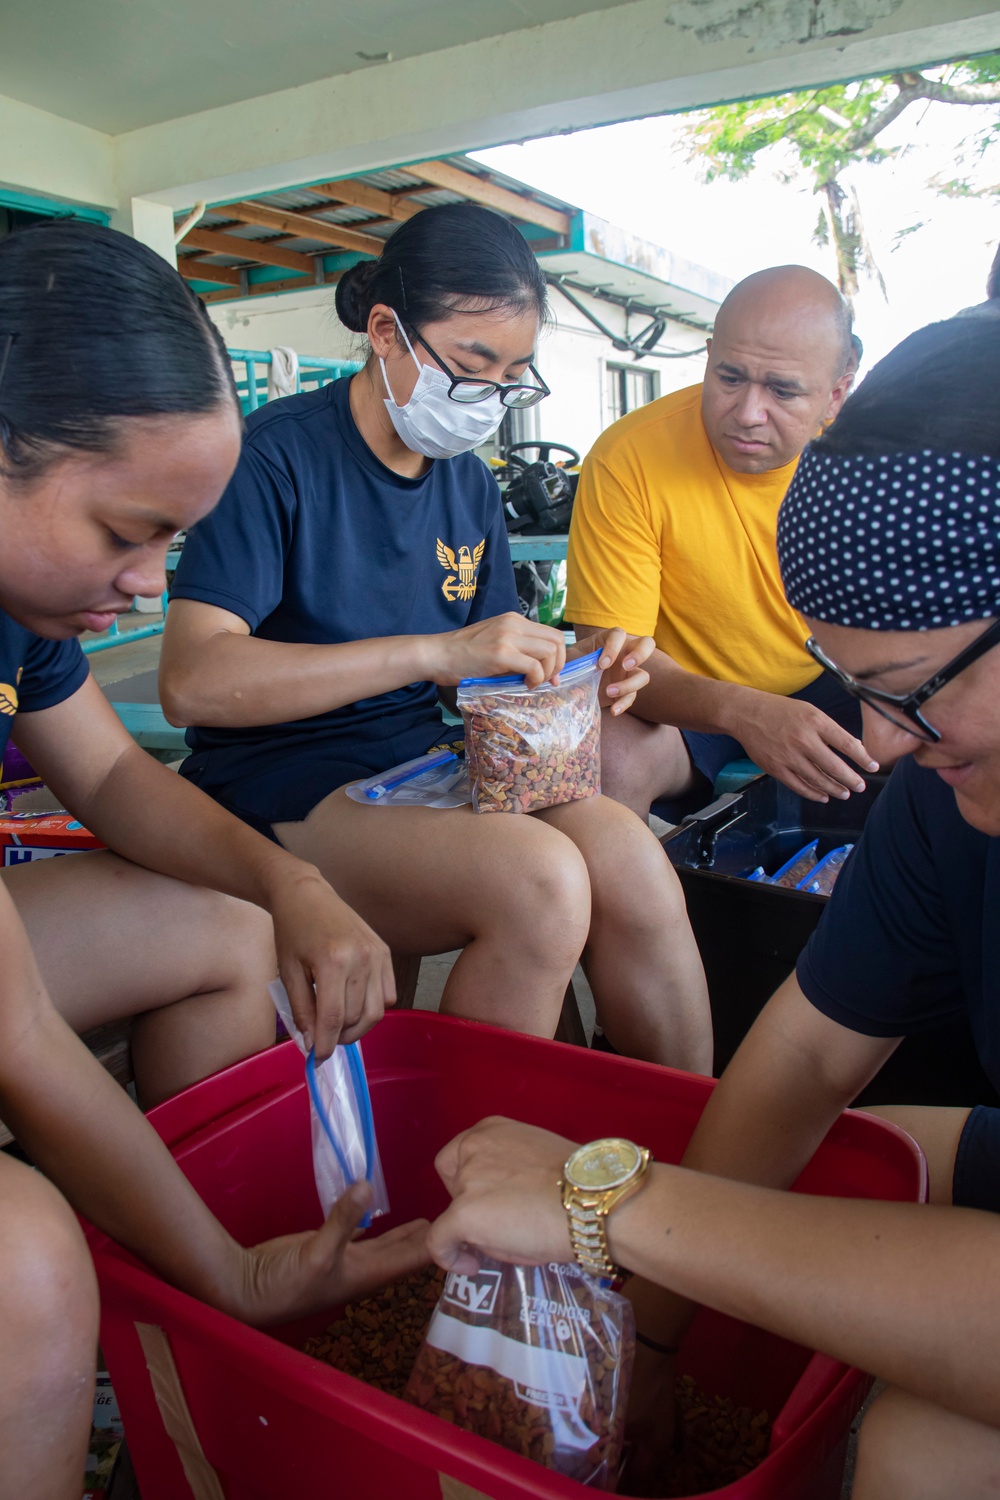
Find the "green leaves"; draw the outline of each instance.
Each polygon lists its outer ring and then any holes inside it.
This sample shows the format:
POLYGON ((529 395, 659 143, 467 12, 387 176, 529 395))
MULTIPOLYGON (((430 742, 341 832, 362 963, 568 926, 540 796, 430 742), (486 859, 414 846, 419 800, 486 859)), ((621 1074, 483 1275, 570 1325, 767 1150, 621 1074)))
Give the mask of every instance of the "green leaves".
MULTIPOLYGON (((837 179, 847 166, 863 161, 876 166, 894 158, 901 148, 881 145, 877 139, 890 124, 919 101, 963 105, 998 104, 995 122, 974 131, 959 152, 957 176, 947 181, 933 180, 931 186, 946 196, 1000 194, 1000 182, 986 189, 969 181, 985 152, 1000 139, 1000 53, 917 72, 906 72, 725 105, 693 115, 687 132, 688 160, 701 164, 705 182, 746 180, 757 166, 767 165, 767 153, 779 146, 790 150, 824 202, 816 232, 816 241, 836 247, 841 290, 850 297, 857 291, 858 270, 867 270, 881 279, 869 252, 856 196, 841 189, 837 179)), ((921 227, 914 226, 897 236, 897 240, 921 227)), ((775 151, 774 168, 779 169, 780 159, 775 151)))

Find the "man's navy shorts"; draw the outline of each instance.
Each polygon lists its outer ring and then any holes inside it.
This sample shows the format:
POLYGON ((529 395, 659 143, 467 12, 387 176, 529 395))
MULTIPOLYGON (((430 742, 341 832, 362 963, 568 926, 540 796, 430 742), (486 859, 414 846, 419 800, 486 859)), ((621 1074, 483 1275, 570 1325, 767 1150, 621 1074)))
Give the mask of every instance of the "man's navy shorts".
MULTIPOLYGON (((681 797, 658 799, 652 811, 673 822, 702 807, 709 801, 712 788, 719 773, 727 763, 747 757, 747 752, 736 738, 722 734, 688 731, 681 732, 696 775, 695 786, 681 797)), ((856 738, 860 738, 862 730, 861 707, 859 701, 847 693, 832 676, 825 672, 790 697, 813 704, 856 738)))
POLYGON ((972 1109, 961 1135, 957 1152, 953 1180, 953 1205, 1000 1212, 1000 1108, 979 1105, 972 1109))

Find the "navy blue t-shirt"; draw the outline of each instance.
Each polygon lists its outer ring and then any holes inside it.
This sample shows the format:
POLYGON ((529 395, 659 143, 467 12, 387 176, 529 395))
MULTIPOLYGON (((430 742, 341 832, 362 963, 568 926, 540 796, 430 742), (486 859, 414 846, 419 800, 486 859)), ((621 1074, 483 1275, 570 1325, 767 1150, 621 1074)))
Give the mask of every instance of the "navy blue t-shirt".
MULTIPOLYGON (((472 453, 432 463, 426 475, 414 480, 396 474, 377 459, 359 434, 349 406, 350 377, 318 391, 272 402, 249 417, 240 463, 218 507, 192 530, 185 544, 172 594, 222 607, 245 620, 254 636, 274 641, 331 644, 385 636, 442 633, 519 607, 498 488, 487 467, 472 453)), ((421 754, 445 736, 435 684, 418 682, 300 721, 243 729, 190 728, 184 773, 250 822, 298 820, 338 785, 421 754)))
POLYGON ((895 1037, 934 1028, 967 1013, 982 1066, 995 1086, 1000 1088, 1000 840, 976 830, 960 816, 953 791, 936 775, 907 757, 895 770, 872 811, 860 842, 845 866, 821 921, 798 962, 797 977, 804 994, 818 1010, 850 1030, 877 1037, 895 1037))
POLYGON ((13 727, 16 713, 40 711, 52 707, 73 695, 88 676, 88 664, 77 639, 54 641, 40 637, 18 623, 0 608, 0 760, 5 752, 13 727))

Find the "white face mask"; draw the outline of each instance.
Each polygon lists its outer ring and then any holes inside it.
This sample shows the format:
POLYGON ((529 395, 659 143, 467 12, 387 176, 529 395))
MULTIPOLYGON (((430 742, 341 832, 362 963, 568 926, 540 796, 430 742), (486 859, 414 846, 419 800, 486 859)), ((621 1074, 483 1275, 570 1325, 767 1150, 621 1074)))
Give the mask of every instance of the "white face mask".
POLYGON ((419 361, 398 317, 394 312, 397 324, 418 370, 418 377, 411 396, 405 405, 398 405, 392 396, 383 359, 379 360, 387 395, 385 405, 397 434, 410 450, 433 459, 449 458, 472 450, 489 439, 500 426, 505 410, 497 393, 478 403, 466 404, 454 401, 449 396, 451 380, 443 371, 419 361))

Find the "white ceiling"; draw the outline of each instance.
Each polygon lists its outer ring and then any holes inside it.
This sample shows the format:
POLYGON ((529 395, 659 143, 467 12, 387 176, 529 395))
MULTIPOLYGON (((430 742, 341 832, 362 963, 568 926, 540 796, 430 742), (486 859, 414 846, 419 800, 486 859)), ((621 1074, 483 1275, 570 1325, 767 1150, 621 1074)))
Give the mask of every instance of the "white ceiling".
POLYGON ((0 93, 113 135, 118 133, 342 73, 380 66, 357 55, 389 53, 396 60, 524 29, 527 48, 534 26, 624 4, 629 0, 362 0, 108 0, 0 0, 0 93))

